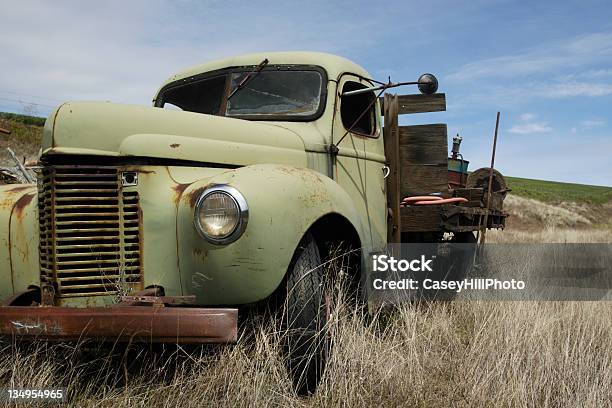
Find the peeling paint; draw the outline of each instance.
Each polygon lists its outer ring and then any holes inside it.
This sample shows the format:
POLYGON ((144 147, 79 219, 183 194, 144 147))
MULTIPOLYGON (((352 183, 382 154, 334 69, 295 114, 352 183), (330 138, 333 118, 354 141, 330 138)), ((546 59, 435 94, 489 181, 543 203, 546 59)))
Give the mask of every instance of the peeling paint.
POLYGON ((198 199, 203 191, 204 191, 210 186, 203 186, 205 187, 200 187, 196 189, 189 193, 188 197, 190 206, 191 208, 195 208, 198 199))
POLYGON ((190 183, 186 183, 182 184, 179 183, 172 187, 175 193, 175 203, 178 203, 179 200, 185 190, 186 189, 191 185, 190 183))
POLYGON ((205 261, 208 255, 208 251, 203 249, 199 247, 195 247, 193 251, 193 253, 196 258, 200 258, 203 261, 205 261))
POLYGON ((17 193, 26 190, 30 189, 33 186, 29 184, 26 185, 15 185, 14 187, 6 188, 8 189, 4 190, 4 193, 17 193))
POLYGON ((31 329, 32 330, 37 329, 36 331, 38 332, 42 331, 46 331, 46 326, 40 323, 36 324, 29 324, 24 322, 12 321, 11 322, 18 332, 26 331, 24 332, 29 333, 31 329))
POLYGON ((24 209, 29 205, 35 196, 37 194, 33 193, 27 193, 22 196, 22 197, 18 199, 14 206, 14 212, 15 212, 19 222, 20 221, 22 220, 23 214, 24 209))

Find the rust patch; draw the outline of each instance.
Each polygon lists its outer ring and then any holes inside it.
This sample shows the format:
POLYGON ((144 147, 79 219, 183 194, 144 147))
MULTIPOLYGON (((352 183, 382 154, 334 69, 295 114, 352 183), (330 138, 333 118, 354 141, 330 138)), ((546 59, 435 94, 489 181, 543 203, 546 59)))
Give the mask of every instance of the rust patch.
POLYGON ((174 200, 175 204, 179 204, 178 203, 185 189, 191 185, 191 183, 187 183, 181 184, 179 183, 172 187, 175 193, 174 200))
POLYGON ((197 247, 193 249, 193 253, 194 257, 201 259, 203 261, 205 261, 207 257, 208 253, 208 251, 197 247))
POLYGON ((170 144, 170 147, 174 149, 175 148, 179 147, 181 145, 177 143, 172 143, 174 144, 170 144))
POLYGON ((35 195, 34 193, 26 193, 15 202, 14 210, 18 219, 21 219, 23 215, 23 211, 31 202, 35 195))
POLYGON ((12 207, 13 203, 13 200, 9 197, 4 198, 6 199, 0 200, 0 210, 4 210, 12 207))
MULTIPOLYGON (((24 191, 30 190, 34 189, 32 185, 16 185, 10 188, 0 190, 0 209, 5 210, 3 209, 8 209, 12 208, 15 203, 15 196, 24 191)), ((27 206, 27 203, 23 204, 27 206)), ((31 199, 27 202, 31 201, 31 199)))
POLYGON ((32 185, 15 185, 14 187, 8 188, 7 189, 2 192, 4 193, 9 193, 13 194, 32 188, 32 185))
POLYGON ((197 201, 200 196, 202 192, 208 188, 208 186, 204 186, 196 189, 190 193, 188 197, 190 205, 193 209, 196 205, 197 201))
POLYGON ((299 177, 305 182, 321 181, 321 180, 317 173, 309 169, 305 169, 288 166, 277 166, 276 170, 287 175, 299 177))
POLYGON ((237 325, 238 309, 225 308, 162 307, 121 305, 116 307, 92 307, 86 308, 23 306, 0 306, 0 336, 16 336, 27 339, 80 340, 86 338, 95 338, 121 342, 172 343, 197 344, 206 343, 235 343, 237 339, 237 325))
POLYGON ((139 173, 139 175, 145 175, 152 174, 156 174, 156 171, 152 170, 144 170, 139 166, 127 166, 122 170, 125 171, 134 171, 139 173))
POLYGON ((288 166, 280 166, 276 168, 279 172, 289 176, 298 177, 303 181, 307 188, 304 196, 300 197, 307 206, 318 205, 325 201, 329 201, 329 192, 324 188, 322 186, 323 181, 319 175, 320 174, 312 171, 313 170, 304 169, 288 166))

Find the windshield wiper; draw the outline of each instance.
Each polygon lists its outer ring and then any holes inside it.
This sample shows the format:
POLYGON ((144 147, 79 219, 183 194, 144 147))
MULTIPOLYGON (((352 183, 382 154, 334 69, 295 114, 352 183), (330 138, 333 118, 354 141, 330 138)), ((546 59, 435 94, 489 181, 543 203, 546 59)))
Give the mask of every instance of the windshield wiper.
POLYGON ((266 58, 252 71, 247 74, 237 86, 230 94, 227 99, 229 101, 238 91, 246 86, 252 79, 256 77, 269 62, 267 58, 266 58))

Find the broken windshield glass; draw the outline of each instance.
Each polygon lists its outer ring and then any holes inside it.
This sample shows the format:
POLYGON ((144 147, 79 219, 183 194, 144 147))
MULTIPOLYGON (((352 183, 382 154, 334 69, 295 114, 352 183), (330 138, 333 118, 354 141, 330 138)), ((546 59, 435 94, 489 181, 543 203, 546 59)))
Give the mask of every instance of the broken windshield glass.
MULTIPOLYGON (((274 115, 311 116, 317 112, 319 107, 322 83, 322 78, 320 73, 316 71, 263 71, 251 80, 243 89, 227 102, 226 116, 259 116, 274 115)), ((231 89, 235 88, 243 79, 245 73, 232 73, 231 78, 231 89)))
POLYGON ((245 78, 253 71, 231 71, 206 78, 198 79, 169 87, 162 92, 160 107, 175 109, 199 113, 235 117, 256 120, 310 120, 321 112, 324 81, 322 71, 310 69, 285 68, 281 66, 262 70, 245 82, 245 78), (237 88, 242 82, 243 86, 236 92, 237 88))

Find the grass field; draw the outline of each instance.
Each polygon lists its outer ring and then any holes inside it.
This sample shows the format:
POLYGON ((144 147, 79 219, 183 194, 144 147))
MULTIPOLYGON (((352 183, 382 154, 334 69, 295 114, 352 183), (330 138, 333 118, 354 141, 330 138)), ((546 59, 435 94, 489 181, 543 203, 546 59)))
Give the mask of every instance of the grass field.
POLYGON ((334 350, 318 392, 309 398, 295 395, 284 367, 281 337, 273 320, 251 319, 243 326, 241 338, 236 346, 216 346, 203 349, 171 349, 164 353, 134 345, 129 351, 122 347, 91 348, 81 346, 36 344, 31 346, 6 343, 0 350, 0 385, 15 387, 47 387, 68 386, 69 407, 260 407, 283 406, 308 407, 524 407, 569 407, 594 408, 609 407, 612 395, 612 361, 610 351, 612 302, 457 302, 410 305, 365 318, 341 305, 335 310, 332 334, 334 350))
POLYGON ((612 187, 586 185, 519 178, 513 177, 505 177, 512 191, 511 193, 515 195, 538 200, 546 203, 550 203, 554 204, 564 202, 569 202, 593 204, 603 204, 612 201, 612 187))

